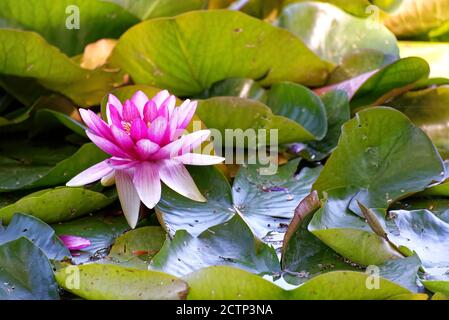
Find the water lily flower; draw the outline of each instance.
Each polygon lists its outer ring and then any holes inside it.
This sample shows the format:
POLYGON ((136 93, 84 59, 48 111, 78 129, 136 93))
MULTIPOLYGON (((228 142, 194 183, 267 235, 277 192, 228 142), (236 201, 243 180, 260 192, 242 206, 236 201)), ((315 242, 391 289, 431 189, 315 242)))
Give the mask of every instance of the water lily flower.
POLYGON ((91 244, 90 240, 81 237, 70 235, 63 235, 59 236, 59 238, 70 251, 74 251, 81 250, 85 248, 90 246, 91 244))
POLYGON ((109 95, 106 111, 107 123, 90 110, 80 109, 81 116, 88 128, 86 132, 89 138, 101 149, 112 156, 112 157, 95 165, 76 176, 66 184, 70 186, 81 186, 102 179, 106 182, 115 177, 116 186, 124 214, 129 224, 133 229, 136 225, 139 217, 140 200, 149 208, 154 208, 161 198, 161 181, 173 190, 186 197, 196 201, 202 202, 206 201, 184 165, 208 165, 217 164, 223 161, 221 157, 195 153, 191 152, 210 136, 210 130, 201 130, 188 134, 184 134, 187 127, 196 111, 197 103, 187 100, 176 108, 176 97, 163 90, 150 99, 141 91, 137 91, 130 100, 125 101, 123 105, 114 95, 109 95))

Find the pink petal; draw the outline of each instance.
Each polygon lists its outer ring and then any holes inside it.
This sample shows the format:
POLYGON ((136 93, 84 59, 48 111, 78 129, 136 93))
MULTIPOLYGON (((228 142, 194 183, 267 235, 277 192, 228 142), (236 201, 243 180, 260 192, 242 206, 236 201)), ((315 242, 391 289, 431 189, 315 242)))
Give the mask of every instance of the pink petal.
POLYGON ((113 124, 119 127, 122 127, 122 120, 123 120, 119 112, 115 106, 111 104, 108 104, 107 107, 107 116, 109 125, 111 125, 113 124))
POLYGON ((172 158, 180 155, 185 153, 189 153, 193 149, 194 149, 200 145, 204 141, 208 138, 210 134, 210 130, 199 130, 187 135, 185 135, 178 139, 168 144, 163 147, 151 157, 154 159, 163 159, 172 158))
POLYGON ((122 208, 124 214, 127 220, 130 227, 134 229, 137 224, 139 216, 140 206, 140 199, 138 194, 134 186, 132 179, 130 175, 127 171, 121 170, 117 170, 115 178, 118 195, 122 208))
POLYGON ((135 92, 131 99, 131 100, 137 108, 138 109, 141 116, 142 117, 145 104, 149 101, 148 97, 145 94, 145 93, 140 90, 139 90, 135 92))
POLYGON ((86 133, 90 140, 95 144, 102 150, 107 153, 114 156, 122 158, 128 158, 129 156, 126 152, 112 142, 97 135, 96 135, 88 130, 86 130, 86 133))
POLYGON ((167 132, 168 122, 167 124, 167 119, 163 117, 158 117, 153 121, 148 129, 148 135, 149 139, 156 143, 161 144, 162 141, 165 140, 168 135, 167 132))
POLYGON ((192 102, 189 101, 191 100, 186 100, 178 109, 177 127, 180 128, 184 129, 187 127, 195 113, 197 107, 197 103, 196 101, 192 102))
POLYGON ((116 170, 122 170, 134 168, 136 164, 136 161, 132 160, 116 158, 117 157, 113 157, 107 160, 106 160, 109 166, 116 170))
POLYGON ((131 156, 135 155, 134 148, 134 143, 131 137, 125 132, 119 128, 112 124, 111 129, 114 139, 118 146, 128 154, 128 157, 131 156))
POLYGON ((153 120, 157 118, 157 106, 155 102, 151 100, 150 100, 145 104, 144 108, 143 115, 144 122, 148 124, 149 123, 153 121, 153 120))
POLYGON ((134 103, 130 100, 126 100, 124 104, 122 113, 122 117, 124 121, 130 122, 136 118, 140 118, 140 113, 138 109, 134 103))
POLYGON ((111 134, 110 130, 108 126, 100 117, 90 110, 82 109, 79 110, 81 116, 87 127, 97 135, 107 139, 111 139, 111 134))
POLYGON ((132 121, 131 125, 130 134, 131 138, 135 141, 137 141, 141 139, 147 138, 148 127, 147 126, 143 120, 139 118, 137 118, 132 121))
POLYGON ((161 91, 152 98, 151 100, 153 100, 158 108, 162 105, 162 104, 170 95, 168 91, 166 90, 162 90, 164 91, 161 91))
POLYGON ((188 153, 190 152, 199 146, 205 141, 208 139, 211 133, 210 130, 199 130, 192 133, 186 135, 181 138, 183 141, 182 149, 181 150, 181 154, 188 153))
POLYGON ((150 156, 156 152, 160 149, 160 146, 157 144, 148 139, 140 139, 136 144, 136 148, 141 160, 148 160, 150 156))
POLYGON ((203 202, 207 201, 198 189, 195 183, 187 170, 182 163, 176 160, 162 160, 159 167, 159 172, 160 178, 168 187, 180 194, 195 201, 203 202))
POLYGON ((122 104, 118 98, 112 94, 109 94, 108 97, 108 105, 112 105, 116 108, 120 115, 122 115, 123 108, 122 104))
POLYGON ((91 244, 90 240, 81 237, 69 235, 61 235, 59 237, 66 247, 70 250, 80 250, 90 246, 91 244))
POLYGON ((198 166, 207 165, 213 165, 221 163, 226 159, 222 157, 193 153, 185 153, 185 154, 172 158, 181 162, 184 164, 189 165, 200 165, 198 166))
POLYGON ((105 160, 85 170, 74 177, 70 181, 66 183, 67 186, 72 187, 83 186, 89 184, 98 180, 111 173, 114 170, 107 164, 108 160, 105 160))
POLYGON ((136 189, 141 201, 149 208, 151 209, 155 207, 159 201, 161 197, 161 185, 157 165, 153 164, 149 162, 142 162, 136 169, 133 180, 136 189))
MULTIPOLYGON (((173 96, 169 96, 162 104, 159 108, 159 112, 163 108, 167 110, 167 116, 171 115, 176 105, 176 97, 172 95, 173 96)), ((161 114, 161 113, 158 114, 162 115, 161 114)))

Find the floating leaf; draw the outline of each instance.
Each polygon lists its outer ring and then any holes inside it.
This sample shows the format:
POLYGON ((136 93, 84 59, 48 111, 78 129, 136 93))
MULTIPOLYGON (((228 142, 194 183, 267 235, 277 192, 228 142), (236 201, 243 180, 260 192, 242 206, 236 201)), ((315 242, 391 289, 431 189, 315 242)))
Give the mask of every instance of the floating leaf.
POLYGON ((314 236, 307 228, 308 224, 315 213, 321 206, 317 193, 313 191, 310 195, 303 199, 295 210, 295 214, 291 222, 284 238, 282 250, 282 267, 286 281, 297 285, 308 280, 313 277, 325 272, 340 270, 356 269, 344 261, 344 259, 314 236))
POLYGON ((278 22, 280 26, 296 34, 311 50, 324 59, 335 63, 340 64, 344 56, 360 49, 373 49, 382 51, 386 55, 390 55, 395 57, 399 57, 399 52, 395 37, 390 31, 379 22, 373 19, 362 19, 351 15, 330 4, 315 2, 300 3, 293 4, 284 8, 278 22))
POLYGON ((0 245, 12 241, 16 240, 22 237, 26 238, 42 250, 49 259, 60 260, 70 256, 70 252, 68 250, 60 240, 60 239, 56 237, 53 229, 42 221, 32 216, 16 213, 7 228, 3 231, 0 230, 0 245))
POLYGON ((117 38, 125 31, 134 24, 139 23, 138 19, 117 5, 103 1, 91 0, 59 0, 56 2, 52 0, 41 0, 37 2, 30 0, 5 0, 0 2, 0 16, 7 25, 11 23, 13 27, 39 32, 48 42, 58 47, 69 56, 71 56, 81 53, 86 45, 99 39, 104 38, 117 38), (40 16, 46 19, 35 19, 40 16))
POLYGON ((327 125, 326 110, 320 98, 314 94, 311 90, 303 86, 297 84, 284 82, 273 85, 268 93, 267 104, 270 107, 274 114, 282 116, 293 120, 303 127, 314 136, 316 140, 321 140, 327 132, 327 125))
POLYGON ((234 11, 212 11, 190 12, 176 17, 152 20, 141 23, 127 31, 120 39, 112 54, 111 61, 128 72, 137 84, 146 84, 165 88, 180 96, 197 94, 208 88, 217 81, 233 77, 241 77, 261 80, 262 85, 268 85, 281 80, 297 82, 307 85, 318 85, 323 83, 327 74, 328 66, 306 48, 304 44, 287 31, 275 27, 269 24, 234 11))
POLYGON ((116 3, 125 8, 136 16, 143 20, 160 17, 173 16, 189 11, 194 10, 204 9, 206 5, 207 1, 205 0, 185 0, 181 1, 163 0, 106 0, 108 1, 116 3))
POLYGON ((70 267, 61 269, 56 272, 56 279, 59 285, 65 289, 85 299, 94 300, 180 300, 185 298, 188 290, 187 284, 183 281, 175 277, 161 272, 135 269, 122 267, 113 265, 95 264, 89 264, 80 266, 70 267), (74 283, 75 272, 79 277, 79 283, 74 283), (78 288, 75 284, 79 284, 78 288))
POLYGON ((428 299, 426 294, 414 294, 408 290, 383 278, 379 278, 379 289, 369 289, 366 283, 370 280, 368 274, 350 271, 340 271, 330 272, 316 277, 294 290, 287 291, 268 281, 239 269, 228 267, 212 267, 203 269, 184 277, 190 288, 187 298, 191 300, 198 300, 202 299, 215 300, 335 300, 374 300, 397 299, 428 299))
POLYGON ((37 143, 30 141, 9 141, 7 140, 0 143, 0 149, 7 158, 0 158, 1 167, 0 168, 0 192, 7 192, 24 189, 29 189, 38 187, 53 186, 67 182, 73 177, 85 169, 106 159, 106 154, 93 144, 89 143, 82 146, 78 150, 73 146, 66 144, 54 142, 51 146, 41 141, 37 143))
POLYGON ((262 274, 267 273, 280 272, 279 262, 274 249, 270 246, 261 242, 255 238, 250 229, 240 217, 236 215, 228 221, 220 225, 212 227, 202 233, 198 237, 194 237, 184 230, 177 231, 173 239, 166 242, 160 251, 153 259, 150 266, 152 269, 159 270, 178 276, 183 276, 191 272, 205 267, 219 265, 231 265, 236 266, 254 273, 262 274))
POLYGON ((113 263, 117 263, 123 266, 140 268, 144 269, 148 269, 148 265, 153 256, 157 254, 163 245, 166 239, 166 233, 161 227, 155 226, 146 226, 127 232, 116 239, 114 244, 111 249, 109 254, 105 259, 106 262, 113 263))
POLYGON ((74 61, 49 44, 39 35, 33 32, 4 29, 0 29, 0 42, 4 44, 0 51, 0 74, 25 78, 31 78, 37 81, 41 85, 50 90, 60 92, 71 99, 78 104, 83 105, 92 105, 100 102, 101 98, 118 84, 123 82, 122 75, 116 71, 90 70, 83 69, 74 61))
POLYGON ((346 91, 351 101, 351 108, 353 109, 370 105, 379 105, 383 102, 410 90, 417 86, 419 82, 427 79, 429 74, 429 67, 426 61, 420 58, 414 57, 409 57, 394 62, 386 66, 381 69, 362 74, 352 79, 314 90, 320 95, 333 90, 342 90, 346 91))
POLYGON ((360 213, 356 200, 362 203, 369 208, 387 208, 390 204, 407 195, 424 189, 433 182, 442 180, 445 170, 441 159, 430 140, 420 129, 415 126, 401 113, 391 108, 375 107, 357 113, 356 117, 344 124, 338 146, 332 154, 314 185, 314 189, 321 192, 344 186, 352 187, 356 189, 350 204, 350 209, 356 213, 360 213), (412 153, 414 161, 409 161, 412 153), (420 150, 419 154, 415 150, 420 150))
POLYGON ((36 246, 28 239, 21 237, 16 240, 0 245, 0 300, 59 300, 58 287, 54 278, 52 267, 43 251, 36 246))
POLYGON ((91 245, 85 248, 72 258, 72 261, 76 263, 83 263, 91 260, 95 260, 103 257, 107 255, 109 248, 115 241, 115 239, 125 232, 129 227, 124 216, 123 215, 117 216, 102 214, 98 214, 92 216, 84 217, 71 221, 52 225, 57 235, 70 235, 82 237, 90 241, 91 245))
POLYGON ((209 200, 205 203, 195 202, 179 195, 168 188, 164 188, 162 198, 157 207, 156 211, 168 230, 172 234, 177 230, 185 229, 192 235, 197 235, 209 228, 227 221, 237 214, 241 216, 251 228, 256 235, 266 241, 275 243, 280 241, 291 218, 297 203, 309 194, 311 185, 315 180, 321 168, 304 168, 299 174, 294 175, 299 161, 292 161, 278 169, 277 174, 264 176, 260 174, 261 167, 256 165, 249 165, 240 169, 235 180, 234 185, 231 189, 227 180, 217 169, 211 167, 207 168, 191 167, 190 172, 202 194, 209 200))
POLYGON ((262 145, 272 143, 270 139, 272 133, 271 130, 275 130, 279 144, 294 142, 316 140, 315 136, 305 128, 293 120, 285 117, 273 114, 270 108, 264 104, 254 100, 231 97, 216 97, 199 101, 197 110, 197 114, 208 128, 219 130, 224 140, 221 144, 231 146, 234 142, 229 138, 226 139, 227 133, 236 135, 240 132, 244 133, 245 131, 256 140, 258 138, 258 143, 262 145), (262 133, 257 130, 266 130, 266 133, 262 133))
POLYGON ((54 223, 69 220, 98 210, 112 203, 116 198, 115 193, 109 196, 101 193, 82 188, 57 187, 59 188, 41 190, 30 194, 20 199, 13 203, 0 208, 0 219, 8 223, 10 222, 15 213, 19 212, 28 214, 36 217, 48 223, 54 223))

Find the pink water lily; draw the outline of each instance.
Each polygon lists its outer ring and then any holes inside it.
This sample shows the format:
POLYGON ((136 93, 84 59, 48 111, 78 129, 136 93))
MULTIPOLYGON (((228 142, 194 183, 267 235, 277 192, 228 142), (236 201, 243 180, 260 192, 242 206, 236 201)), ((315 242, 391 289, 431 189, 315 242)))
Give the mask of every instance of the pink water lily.
POLYGON ((184 165, 210 165, 222 162, 223 158, 215 156, 193 153, 192 151, 209 138, 210 130, 201 130, 188 134, 184 134, 187 127, 196 111, 197 103, 186 100, 180 106, 176 108, 176 97, 165 90, 150 99, 141 91, 137 91, 130 100, 125 101, 123 105, 114 95, 109 95, 106 111, 107 115, 107 123, 90 110, 80 109, 81 116, 88 128, 86 132, 89 138, 101 149, 113 157, 95 165, 81 173, 68 182, 67 186, 80 186, 91 183, 100 179, 107 180, 114 177, 122 209, 130 226, 134 228, 138 222, 140 200, 149 208, 154 208, 161 198, 161 181, 178 193, 193 200, 202 202, 206 201, 184 165))

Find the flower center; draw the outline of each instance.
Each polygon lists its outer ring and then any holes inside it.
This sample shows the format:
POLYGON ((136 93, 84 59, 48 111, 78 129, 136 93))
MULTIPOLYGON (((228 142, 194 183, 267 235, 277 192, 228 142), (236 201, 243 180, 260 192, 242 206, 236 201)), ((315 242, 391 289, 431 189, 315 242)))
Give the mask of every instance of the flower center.
POLYGON ((130 134, 131 127, 131 123, 129 122, 127 122, 123 121, 122 124, 123 128, 127 134, 130 134))

